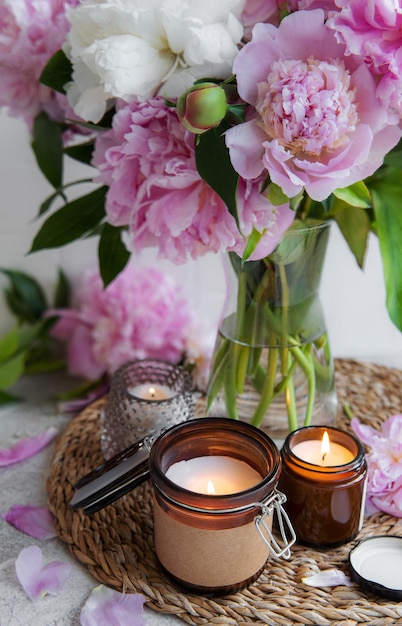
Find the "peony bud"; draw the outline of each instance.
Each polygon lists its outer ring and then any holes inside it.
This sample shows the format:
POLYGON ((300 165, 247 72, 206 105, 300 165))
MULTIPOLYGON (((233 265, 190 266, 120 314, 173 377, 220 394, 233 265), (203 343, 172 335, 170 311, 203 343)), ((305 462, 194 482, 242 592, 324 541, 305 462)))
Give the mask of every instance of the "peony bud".
POLYGON ((178 98, 176 108, 179 119, 182 122, 186 129, 196 134, 200 134, 219 125, 219 124, 225 116, 227 104, 225 92, 218 84, 212 82, 198 83, 186 91, 178 98))

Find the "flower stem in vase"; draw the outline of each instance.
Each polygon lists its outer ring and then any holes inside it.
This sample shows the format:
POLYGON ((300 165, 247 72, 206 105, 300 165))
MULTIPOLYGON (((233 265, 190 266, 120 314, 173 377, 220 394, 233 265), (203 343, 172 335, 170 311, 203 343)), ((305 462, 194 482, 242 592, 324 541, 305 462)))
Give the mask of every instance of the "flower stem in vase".
POLYGON ((243 262, 235 253, 229 253, 227 272, 232 281, 233 294, 228 293, 226 309, 219 331, 208 388, 207 415, 222 415, 246 421, 269 432, 281 430, 281 437, 291 431, 318 420, 322 423, 330 423, 335 413, 334 369, 322 310, 318 297, 318 287, 328 234, 328 226, 320 223, 311 227, 298 226, 288 232, 272 254, 262 260, 243 262))

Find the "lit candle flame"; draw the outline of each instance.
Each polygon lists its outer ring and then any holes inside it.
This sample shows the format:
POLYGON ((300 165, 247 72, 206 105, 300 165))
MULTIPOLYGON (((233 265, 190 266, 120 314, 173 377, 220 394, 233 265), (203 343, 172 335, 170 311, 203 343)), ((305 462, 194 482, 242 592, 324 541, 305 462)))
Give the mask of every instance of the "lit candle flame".
POLYGON ((210 479, 207 484, 207 494, 210 495, 215 495, 216 493, 215 489, 214 484, 210 479))
POLYGON ((153 397, 154 399, 156 392, 155 388, 151 386, 149 389, 149 393, 152 399, 153 397))
POLYGON ((321 448, 322 460, 324 462, 326 456, 330 451, 330 443, 328 433, 327 431, 324 431, 324 435, 323 433, 321 448))

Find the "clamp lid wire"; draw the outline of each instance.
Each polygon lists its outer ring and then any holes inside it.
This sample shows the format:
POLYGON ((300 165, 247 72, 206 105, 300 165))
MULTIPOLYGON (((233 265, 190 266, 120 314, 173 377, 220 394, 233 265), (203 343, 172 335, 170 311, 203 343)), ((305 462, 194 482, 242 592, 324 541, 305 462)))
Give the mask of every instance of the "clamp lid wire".
POLYGON ((296 541, 296 535, 288 515, 282 505, 286 501, 286 497, 282 492, 275 490, 274 494, 264 502, 258 504, 261 508, 262 514, 255 517, 255 525, 262 539, 269 549, 272 555, 278 558, 282 557, 289 560, 291 553, 290 548, 296 541), (268 526, 265 519, 275 513, 276 511, 278 523, 283 545, 280 545, 274 536, 271 529, 272 523, 268 526))

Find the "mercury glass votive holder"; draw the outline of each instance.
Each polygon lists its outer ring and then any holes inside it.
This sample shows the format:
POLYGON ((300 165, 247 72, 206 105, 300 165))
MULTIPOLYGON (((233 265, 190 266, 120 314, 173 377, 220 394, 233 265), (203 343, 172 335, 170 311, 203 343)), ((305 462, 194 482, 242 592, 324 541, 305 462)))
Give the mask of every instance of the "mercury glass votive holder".
POLYGON ((163 430, 192 418, 193 414, 192 378, 182 367, 166 362, 154 359, 146 359, 126 363, 117 370, 113 376, 110 389, 105 407, 101 414, 102 431, 101 436, 101 448, 104 458, 108 460, 138 440, 148 436, 157 436, 163 430))

